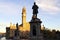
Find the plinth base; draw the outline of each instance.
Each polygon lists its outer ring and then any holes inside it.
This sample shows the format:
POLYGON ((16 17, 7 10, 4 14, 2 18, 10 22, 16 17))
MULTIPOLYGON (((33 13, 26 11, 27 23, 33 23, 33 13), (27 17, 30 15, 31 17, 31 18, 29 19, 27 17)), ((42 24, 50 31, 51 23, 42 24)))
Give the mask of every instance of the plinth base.
POLYGON ((44 40, 43 35, 41 32, 39 36, 30 36, 29 40, 44 40))
POLYGON ((30 37, 29 40, 43 40, 43 37, 30 37))

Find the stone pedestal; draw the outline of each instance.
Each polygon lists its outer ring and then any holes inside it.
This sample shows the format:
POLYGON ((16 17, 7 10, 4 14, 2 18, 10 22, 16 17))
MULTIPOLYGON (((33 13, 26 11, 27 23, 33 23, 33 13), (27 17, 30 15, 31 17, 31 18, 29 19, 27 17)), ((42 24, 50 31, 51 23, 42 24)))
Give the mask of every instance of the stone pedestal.
POLYGON ((32 18, 32 20, 30 22, 30 38, 28 39, 33 40, 43 40, 43 34, 41 32, 41 25, 42 21, 40 19, 36 18, 32 18))

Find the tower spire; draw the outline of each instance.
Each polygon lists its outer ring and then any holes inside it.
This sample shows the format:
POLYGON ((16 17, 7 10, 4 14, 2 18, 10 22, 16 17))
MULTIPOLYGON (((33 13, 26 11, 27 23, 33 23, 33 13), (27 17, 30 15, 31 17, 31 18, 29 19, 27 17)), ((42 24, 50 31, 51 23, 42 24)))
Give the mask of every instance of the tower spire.
POLYGON ((27 8, 23 7, 22 12, 22 23, 24 28, 26 25, 25 26, 26 22, 26 9, 27 8))
POLYGON ((26 8, 24 7, 23 6, 22 13, 26 13, 26 8))

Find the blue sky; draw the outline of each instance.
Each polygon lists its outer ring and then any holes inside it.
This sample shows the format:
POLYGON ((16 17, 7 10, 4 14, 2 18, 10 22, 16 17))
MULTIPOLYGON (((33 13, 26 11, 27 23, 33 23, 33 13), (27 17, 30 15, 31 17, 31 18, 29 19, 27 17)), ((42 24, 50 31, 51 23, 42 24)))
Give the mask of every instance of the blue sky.
POLYGON ((25 5, 26 8, 27 14, 27 20, 25 21, 29 22, 31 20, 32 16, 32 8, 34 1, 35 1, 38 6, 39 6, 39 10, 38 17, 39 18, 42 20, 42 26, 43 24, 46 28, 53 29, 60 30, 60 0, 4 0, 0 0, 0 32, 3 32, 1 31, 5 32, 5 29, 7 25, 8 27, 11 21, 13 23, 11 24, 16 24, 18 21, 19 24, 23 23, 20 21, 22 20, 21 16, 22 18, 21 12, 22 14, 22 9, 25 5))

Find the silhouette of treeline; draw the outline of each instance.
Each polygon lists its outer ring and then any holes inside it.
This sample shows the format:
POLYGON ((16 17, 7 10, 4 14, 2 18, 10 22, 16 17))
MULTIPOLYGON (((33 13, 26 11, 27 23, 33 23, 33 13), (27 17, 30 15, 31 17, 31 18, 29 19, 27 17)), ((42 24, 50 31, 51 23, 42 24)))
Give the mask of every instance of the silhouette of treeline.
MULTIPOLYGON (((60 40, 60 31, 59 30, 55 31, 57 30, 52 30, 52 31, 48 29, 45 29, 40 31, 43 33, 44 40, 60 40)), ((21 32, 21 33, 20 36, 21 34, 20 38, 24 38, 25 39, 29 38, 29 31, 24 31, 26 32, 21 32)))
POLYGON ((58 31, 54 30, 51 31, 46 29, 45 30, 41 30, 41 31, 43 34, 44 40, 60 40, 60 31, 56 30, 58 31))

